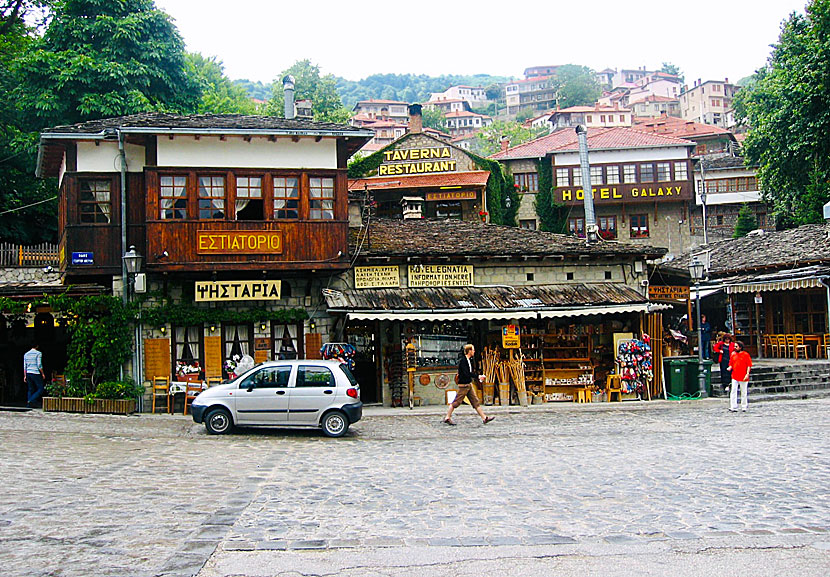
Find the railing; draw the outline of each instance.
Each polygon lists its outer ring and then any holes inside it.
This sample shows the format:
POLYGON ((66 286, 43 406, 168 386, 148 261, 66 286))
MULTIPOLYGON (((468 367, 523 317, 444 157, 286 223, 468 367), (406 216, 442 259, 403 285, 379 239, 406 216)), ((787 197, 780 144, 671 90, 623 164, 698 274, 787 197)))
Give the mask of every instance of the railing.
POLYGON ((50 265, 55 266, 59 266, 59 250, 57 244, 45 243, 32 246, 25 246, 9 243, 0 243, 0 266, 7 267, 19 267, 42 266, 50 265))

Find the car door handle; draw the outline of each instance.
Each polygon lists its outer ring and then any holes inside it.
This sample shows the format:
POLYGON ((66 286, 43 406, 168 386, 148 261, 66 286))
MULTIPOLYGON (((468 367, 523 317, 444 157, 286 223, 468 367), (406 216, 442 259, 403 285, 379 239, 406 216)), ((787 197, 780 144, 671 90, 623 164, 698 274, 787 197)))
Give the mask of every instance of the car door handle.
POLYGON ((325 389, 324 394, 333 394, 333 391, 331 390, 326 390, 325 389))
POLYGON ((285 391, 283 390, 280 390, 276 391, 276 394, 279 395, 284 395, 285 393, 285 391))

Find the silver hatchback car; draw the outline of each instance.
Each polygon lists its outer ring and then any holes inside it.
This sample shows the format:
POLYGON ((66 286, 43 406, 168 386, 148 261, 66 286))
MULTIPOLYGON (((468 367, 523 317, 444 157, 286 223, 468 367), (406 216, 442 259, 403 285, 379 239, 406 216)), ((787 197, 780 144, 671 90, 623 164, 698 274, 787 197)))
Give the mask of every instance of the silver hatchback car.
POLYGON ((212 387, 199 394, 192 402, 192 416, 195 423, 204 423, 208 434, 226 434, 235 426, 320 428, 329 437, 339 437, 345 434, 351 424, 360 420, 362 413, 359 385, 347 365, 335 361, 321 360, 287 360, 266 362, 257 366, 228 383, 212 387))

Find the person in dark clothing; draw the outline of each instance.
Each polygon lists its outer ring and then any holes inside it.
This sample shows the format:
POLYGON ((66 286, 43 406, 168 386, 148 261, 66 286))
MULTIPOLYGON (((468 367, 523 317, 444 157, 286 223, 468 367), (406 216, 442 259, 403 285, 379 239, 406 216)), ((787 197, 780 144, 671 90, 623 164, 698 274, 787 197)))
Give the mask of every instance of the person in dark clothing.
POLYGON ((485 425, 496 417, 486 415, 480 405, 480 402, 473 387, 473 380, 476 379, 483 383, 484 376, 479 374, 474 368, 474 363, 473 359, 475 352, 475 347, 471 344, 464 345, 464 356, 460 359, 458 367, 458 390, 455 399, 450 405, 443 423, 450 425, 456 424, 451 418, 454 410, 459 407, 465 397, 469 399, 470 404, 474 408, 481 418, 485 425))
POLYGON ((732 352, 734 351, 734 340, 731 334, 727 333, 721 333, 719 340, 711 347, 715 355, 715 360, 719 362, 720 368, 721 389, 725 393, 728 391, 731 383, 731 374, 728 368, 732 352))
POLYGON ((706 315, 701 314, 701 342, 700 344, 702 352, 702 359, 710 359, 711 331, 711 325, 707 320, 706 315))

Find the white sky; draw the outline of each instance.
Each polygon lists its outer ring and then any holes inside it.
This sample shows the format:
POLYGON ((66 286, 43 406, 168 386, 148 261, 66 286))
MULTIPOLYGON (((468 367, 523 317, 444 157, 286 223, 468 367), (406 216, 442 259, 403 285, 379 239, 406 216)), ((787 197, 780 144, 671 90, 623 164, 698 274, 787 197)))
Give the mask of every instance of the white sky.
POLYGON ((486 74, 521 77, 525 67, 554 64, 582 64, 599 71, 605 68, 660 68, 663 61, 678 65, 687 82, 728 78, 733 82, 752 73, 766 62, 772 44, 778 40, 781 22, 793 11, 803 12, 807 0, 715 0, 631 2, 612 0, 470 2, 457 0, 383 1, 299 0, 156 0, 156 5, 172 16, 190 51, 218 57, 230 78, 271 82, 295 61, 308 58, 323 71, 355 81, 376 73, 451 74, 486 74))

